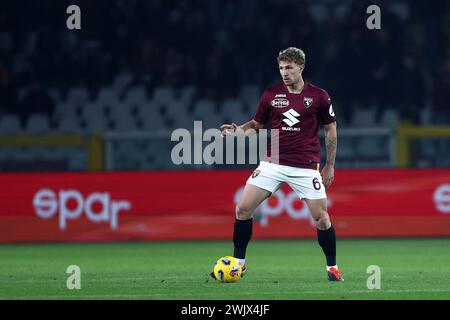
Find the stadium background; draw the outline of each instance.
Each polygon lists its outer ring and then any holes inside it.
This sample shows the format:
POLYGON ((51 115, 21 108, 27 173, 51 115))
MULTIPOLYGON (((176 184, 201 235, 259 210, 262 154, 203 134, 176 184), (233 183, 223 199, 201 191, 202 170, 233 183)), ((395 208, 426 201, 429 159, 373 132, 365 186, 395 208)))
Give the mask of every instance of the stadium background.
MULTIPOLYGON (((223 123, 243 123, 253 116, 258 99, 265 87, 279 80, 275 57, 279 51, 289 46, 298 46, 306 52, 305 79, 328 90, 338 121, 338 145, 335 182, 329 191, 331 216, 340 238, 407 237, 441 237, 446 244, 450 234, 450 6, 447 1, 282 1, 157 1, 19 1, 3 3, 0 16, 0 240, 5 251, 19 249, 6 243, 88 242, 95 249, 93 242, 183 240, 231 240, 234 203, 254 165, 175 165, 171 160, 171 132, 178 127, 193 131, 193 120, 203 120, 203 128, 217 128, 223 123), (81 30, 68 30, 66 7, 75 3, 81 7, 81 30), (366 7, 375 3, 381 7, 381 30, 368 30, 366 7)), ((315 239, 315 229, 304 206, 287 187, 255 211, 254 239, 315 239)))

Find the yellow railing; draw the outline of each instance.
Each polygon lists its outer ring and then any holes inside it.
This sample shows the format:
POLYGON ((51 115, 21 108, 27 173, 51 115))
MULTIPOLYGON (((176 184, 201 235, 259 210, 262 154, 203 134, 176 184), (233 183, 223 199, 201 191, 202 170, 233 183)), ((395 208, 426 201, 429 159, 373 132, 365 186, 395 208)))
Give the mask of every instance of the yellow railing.
MULTIPOLYGON (((6 145, 22 146, 27 145, 31 146, 58 145, 68 145, 83 146, 87 148, 88 154, 88 167, 89 171, 99 171, 105 169, 104 135, 100 132, 96 132, 89 135, 60 135, 38 136, 27 135, 13 136, 0 136, 0 147, 6 145)), ((402 123, 397 127, 396 156, 396 166, 402 168, 410 167, 412 164, 412 143, 415 139, 422 138, 450 138, 450 126, 430 126, 426 127, 413 125, 406 123, 402 123)))
POLYGON ((103 169, 104 165, 103 142, 103 138, 101 132, 97 132, 87 136, 77 135, 60 135, 38 136, 29 135, 9 136, 0 136, 0 145, 25 146, 23 145, 33 146, 66 145, 85 146, 88 151, 88 167, 90 171, 98 171, 103 169))
POLYGON ((411 162, 412 158, 411 150, 412 140, 419 138, 450 138, 450 126, 429 126, 425 127, 421 126, 416 126, 408 124, 400 124, 397 129, 397 166, 402 168, 411 166, 411 162))

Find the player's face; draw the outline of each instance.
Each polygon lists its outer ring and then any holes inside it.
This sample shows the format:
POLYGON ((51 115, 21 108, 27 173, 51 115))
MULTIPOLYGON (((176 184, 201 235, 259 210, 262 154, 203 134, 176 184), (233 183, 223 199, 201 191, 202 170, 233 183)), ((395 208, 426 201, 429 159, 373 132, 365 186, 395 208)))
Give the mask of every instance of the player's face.
POLYGON ((304 65, 299 65, 294 62, 283 61, 279 61, 279 71, 285 85, 287 86, 291 86, 295 85, 300 81, 301 77, 301 73, 304 69, 304 65))

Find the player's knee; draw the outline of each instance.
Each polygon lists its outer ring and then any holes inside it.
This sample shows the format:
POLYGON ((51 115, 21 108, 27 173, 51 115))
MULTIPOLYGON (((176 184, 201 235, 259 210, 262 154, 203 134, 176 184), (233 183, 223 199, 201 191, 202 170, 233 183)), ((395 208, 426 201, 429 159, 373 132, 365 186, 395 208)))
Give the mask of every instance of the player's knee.
POLYGON ((317 228, 320 230, 326 230, 330 228, 331 226, 331 221, 327 212, 326 211, 322 211, 320 215, 319 214, 315 220, 316 220, 317 228))
POLYGON ((235 210, 236 214, 236 218, 240 220, 246 220, 250 219, 252 215, 252 211, 247 208, 244 206, 239 206, 237 205, 235 210))

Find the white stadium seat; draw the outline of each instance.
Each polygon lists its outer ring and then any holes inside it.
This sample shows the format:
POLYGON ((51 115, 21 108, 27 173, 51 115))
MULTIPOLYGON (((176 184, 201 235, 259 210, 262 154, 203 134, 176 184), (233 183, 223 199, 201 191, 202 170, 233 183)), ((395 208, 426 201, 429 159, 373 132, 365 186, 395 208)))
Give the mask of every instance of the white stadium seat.
POLYGON ((82 132, 82 129, 80 125, 79 119, 76 117, 62 117, 58 122, 58 127, 52 131, 56 134, 78 134, 82 132))
POLYGON ((399 117, 398 112, 394 109, 387 109, 385 110, 384 110, 380 120, 380 125, 386 127, 396 127, 399 117))
POLYGON ((144 86, 142 85, 138 85, 140 86, 135 86, 131 88, 126 92, 124 102, 130 105, 139 105, 147 102, 147 92, 144 86))
POLYGON ((47 115, 41 114, 32 114, 28 119, 25 131, 26 134, 46 134, 50 131, 49 126, 49 121, 47 115))
POLYGON ((110 119, 114 124, 114 131, 133 131, 137 130, 135 118, 132 114, 130 106, 126 104, 122 103, 116 103, 110 107, 110 119))
POLYGON ((0 134, 7 135, 13 135, 20 134, 22 130, 21 127, 20 120, 18 116, 14 114, 6 114, 0 117, 0 134))
POLYGON ((243 85, 240 90, 239 97, 244 104, 247 104, 254 103, 254 101, 258 101, 261 94, 262 93, 260 89, 257 85, 253 85, 247 84, 248 85, 243 85))
POLYGON ((71 88, 68 93, 67 98, 65 102, 69 104, 76 105, 78 106, 87 103, 89 100, 89 93, 87 89, 83 87, 77 87, 75 88, 71 88))
POLYGON ((138 120, 142 125, 141 130, 150 131, 162 131, 167 129, 165 122, 165 118, 160 114, 159 110, 159 106, 153 103, 150 103, 138 106, 137 113, 138 120))
POLYGON ((365 109, 359 108, 355 108, 353 112, 353 115, 351 121, 351 126, 354 127, 371 127, 375 126, 376 122, 376 109, 374 108, 369 108, 365 109))
POLYGON ((173 88, 169 86, 159 86, 154 89, 154 90, 152 98, 152 101, 158 104, 166 104, 174 100, 175 96, 175 93, 173 88))
POLYGON ((99 118, 97 117, 104 118, 105 116, 105 110, 103 106, 99 104, 95 103, 90 103, 82 106, 81 111, 81 115, 84 120, 88 118, 99 118))
POLYGON ((220 107, 220 112, 222 115, 231 116, 236 113, 241 113, 244 109, 244 105, 241 100, 235 99, 230 99, 223 101, 223 102, 220 107))
POLYGON ((195 86, 189 85, 191 86, 186 86, 180 89, 179 96, 177 99, 178 100, 186 105, 189 105, 192 101, 195 95, 197 90, 195 86))
POLYGON ((118 93, 115 88, 111 87, 102 87, 99 91, 98 95, 97 96, 96 103, 103 106, 108 105, 112 105, 118 102, 118 93))
POLYGON ((188 105, 184 103, 184 102, 180 100, 175 100, 177 101, 173 101, 166 105, 162 107, 167 117, 172 118, 176 118, 181 117, 188 116, 188 105))
POLYGON ((61 119, 65 117, 77 117, 77 108, 75 105, 67 103, 58 103, 55 110, 54 114, 54 118, 57 120, 61 119))

